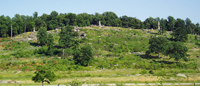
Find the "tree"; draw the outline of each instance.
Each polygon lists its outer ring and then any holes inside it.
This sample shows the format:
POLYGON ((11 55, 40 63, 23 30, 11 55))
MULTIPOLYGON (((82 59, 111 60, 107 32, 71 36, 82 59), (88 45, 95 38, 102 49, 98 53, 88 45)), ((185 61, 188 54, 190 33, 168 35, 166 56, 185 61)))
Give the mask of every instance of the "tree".
POLYGON ((168 18, 167 28, 168 26, 168 31, 173 31, 175 25, 175 21, 174 17, 170 16, 168 18))
POLYGON ((89 64, 89 62, 90 64, 93 59, 92 49, 90 45, 86 45, 88 46, 85 46, 80 49, 76 49, 74 54, 74 58, 73 58, 75 62, 75 64, 79 64, 83 66, 88 66, 89 64))
POLYGON ((171 35, 172 35, 172 39, 176 40, 174 41, 179 41, 184 42, 188 40, 188 36, 187 32, 185 28, 183 28, 183 29, 179 27, 174 31, 173 32, 171 35))
POLYGON ((37 68, 35 72, 36 75, 32 77, 32 80, 35 82, 42 82, 42 86, 43 86, 43 83, 46 82, 49 84, 50 84, 50 82, 56 81, 56 75, 53 73, 55 72, 53 72, 47 68, 43 66, 37 66, 37 68))
POLYGON ((157 53, 158 54, 158 58, 160 53, 164 53, 166 51, 167 47, 166 48, 167 43, 168 43, 166 38, 162 37, 154 37, 149 40, 149 45, 150 43, 149 50, 145 53, 148 55, 151 53, 157 53))
POLYGON ((60 38, 59 41, 59 45, 62 47, 63 51, 63 57, 64 55, 64 49, 66 48, 70 48, 70 47, 73 43, 74 38, 79 35, 78 34, 76 31, 75 33, 73 29, 75 28, 68 26, 70 25, 66 26, 64 29, 64 26, 61 30, 60 35, 59 33, 60 38))
POLYGON ((42 45, 45 45, 47 42, 47 32, 45 27, 41 27, 41 29, 40 27, 37 34, 37 38, 38 42, 42 45))
POLYGON ((177 42, 171 41, 173 42, 169 43, 168 49, 166 51, 166 55, 169 55, 170 58, 174 58, 176 61, 180 61, 178 60, 181 59, 181 58, 185 60, 185 61, 189 60, 187 58, 188 54, 187 53, 188 50, 186 46, 184 46, 181 42, 177 42))
POLYGON ((47 54, 52 56, 54 52, 54 45, 53 47, 54 43, 53 35, 52 34, 48 34, 47 39, 47 43, 48 49, 47 50, 47 54))

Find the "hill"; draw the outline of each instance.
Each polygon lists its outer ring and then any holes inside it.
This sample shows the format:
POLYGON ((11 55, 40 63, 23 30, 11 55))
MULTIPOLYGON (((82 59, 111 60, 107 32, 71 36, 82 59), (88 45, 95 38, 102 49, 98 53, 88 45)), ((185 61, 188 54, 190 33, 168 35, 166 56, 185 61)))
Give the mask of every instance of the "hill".
MULTIPOLYGON (((177 82, 187 82, 200 81, 200 70, 198 69, 200 65, 199 60, 199 53, 200 51, 198 41, 195 41, 195 35, 189 35, 189 40, 183 43, 190 50, 187 52, 190 56, 188 57, 189 61, 187 62, 181 60, 178 62, 173 59, 171 59, 167 56, 161 55, 162 58, 156 58, 157 54, 152 54, 148 58, 145 54, 149 46, 148 42, 151 37, 156 37, 160 36, 170 38, 171 36, 168 31, 162 35, 159 35, 157 30, 135 29, 130 28, 112 27, 106 27, 106 26, 102 28, 96 27, 81 27, 79 32, 80 38, 80 46, 91 45, 93 52, 94 62, 87 67, 82 66, 74 64, 73 59, 73 51, 71 48, 65 50, 65 57, 68 59, 61 58, 62 54, 62 51, 59 47, 54 54, 54 56, 48 56, 43 53, 47 50, 47 46, 41 46, 39 43, 38 45, 36 36, 37 32, 28 32, 15 36, 12 40, 9 38, 1 38, 0 45, 0 61, 1 75, 2 79, 9 80, 18 80, 22 81, 22 84, 33 84, 33 81, 31 81, 31 77, 34 75, 33 71, 35 71, 37 65, 44 65, 49 67, 56 72, 59 79, 55 83, 67 83, 76 78, 82 82, 91 83, 118 83, 133 82, 131 83, 140 82, 153 82, 158 81, 157 76, 164 77, 163 81, 166 82, 174 81, 177 82), (180 73, 187 76, 187 78, 178 77, 179 72, 180 73)), ((56 48, 58 45, 59 35, 60 29, 58 30, 52 30, 47 32, 53 34, 55 45, 56 48)))

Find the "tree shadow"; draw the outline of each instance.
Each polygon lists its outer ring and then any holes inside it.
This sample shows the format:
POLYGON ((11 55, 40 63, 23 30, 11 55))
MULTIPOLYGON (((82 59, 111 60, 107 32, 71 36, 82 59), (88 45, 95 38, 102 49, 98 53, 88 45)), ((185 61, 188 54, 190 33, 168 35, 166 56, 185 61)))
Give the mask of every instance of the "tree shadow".
POLYGON ((36 46, 34 47, 39 46, 40 46, 42 45, 37 43, 33 42, 35 43, 30 43, 31 46, 36 46))
MULTIPOLYGON (((145 55, 140 55, 141 58, 146 59, 161 59, 157 56, 145 55)), ((153 60, 151 61, 160 63, 169 64, 173 64, 178 62, 163 61, 159 61, 153 60)))
POLYGON ((200 43, 195 43, 195 45, 200 46, 200 43))
POLYGON ((173 64, 178 62, 176 62, 164 61, 156 61, 154 60, 152 61, 157 62, 167 64, 173 64))
POLYGON ((141 58, 146 59, 159 59, 159 57, 157 56, 145 55, 140 55, 141 58))

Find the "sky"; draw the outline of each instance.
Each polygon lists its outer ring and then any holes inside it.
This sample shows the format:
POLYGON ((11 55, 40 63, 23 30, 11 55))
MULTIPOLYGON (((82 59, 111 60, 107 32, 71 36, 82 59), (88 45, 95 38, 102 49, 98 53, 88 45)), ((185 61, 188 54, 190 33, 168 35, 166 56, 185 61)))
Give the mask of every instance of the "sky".
POLYGON ((172 16, 176 19, 179 18, 184 19, 188 18, 194 23, 200 23, 200 0, 0 0, 0 15, 14 17, 15 14, 26 15, 32 16, 35 11, 39 13, 37 14, 40 16, 44 13, 49 14, 53 11, 57 11, 59 13, 73 13, 77 14, 82 13, 95 14, 96 12, 102 14, 102 13, 107 11, 111 11, 117 14, 119 17, 124 15, 132 17, 137 17, 135 18, 142 20, 143 22, 146 18, 151 17, 155 18, 158 17, 162 18, 167 19, 168 16, 172 16))

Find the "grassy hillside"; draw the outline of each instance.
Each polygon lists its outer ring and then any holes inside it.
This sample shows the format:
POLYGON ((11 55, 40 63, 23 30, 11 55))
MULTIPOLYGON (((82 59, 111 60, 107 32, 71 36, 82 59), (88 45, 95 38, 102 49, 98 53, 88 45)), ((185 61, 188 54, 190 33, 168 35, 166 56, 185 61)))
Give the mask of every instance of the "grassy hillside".
MULTIPOLYGON (((199 76, 200 72, 198 68, 200 67, 200 59, 196 56, 200 55, 200 48, 198 41, 194 41, 195 35, 189 35, 189 40, 183 44, 188 47, 189 60, 190 61, 186 62, 182 60, 178 63, 173 59, 169 59, 167 56, 161 55, 162 58, 156 58, 157 54, 151 54, 151 57, 145 56, 145 53, 148 49, 149 44, 148 43, 149 39, 153 36, 164 36, 168 38, 171 37, 169 32, 167 32, 162 35, 158 35, 156 30, 150 30, 150 34, 146 31, 141 29, 134 29, 115 27, 104 27, 104 29, 97 27, 84 27, 80 30, 79 34, 85 33, 86 37, 82 38, 81 41, 80 47, 86 45, 91 45, 93 50, 94 63, 90 64, 87 68, 79 65, 75 65, 72 59, 72 49, 66 49, 65 52, 68 53, 68 59, 61 59, 62 50, 57 48, 56 52, 58 52, 53 56, 47 56, 44 54, 36 53, 46 51, 47 47, 39 45, 36 40, 27 41, 26 39, 32 34, 36 34, 36 32, 28 32, 17 36, 12 40, 9 38, 0 38, 0 72, 2 79, 9 80, 20 80, 24 84, 33 84, 33 81, 31 81, 31 77, 34 75, 33 71, 35 71, 37 65, 43 65, 51 67, 56 73, 59 79, 53 84, 60 83, 67 83, 73 80, 73 78, 76 78, 82 82, 93 83, 100 83, 98 82, 107 83, 118 83, 133 82, 131 83, 140 82, 146 82, 144 81, 153 82, 158 81, 157 76, 164 77, 164 81, 168 82, 173 81, 187 82, 200 81, 200 77, 199 76), (185 74, 189 78, 180 78, 175 75, 179 73, 185 74), (170 80, 170 78, 174 78, 177 80, 170 80), (137 74, 143 74, 138 76, 137 74)), ((59 33, 53 30, 47 32, 53 34, 55 42, 55 46, 57 46, 59 38, 58 34, 59 33)))

